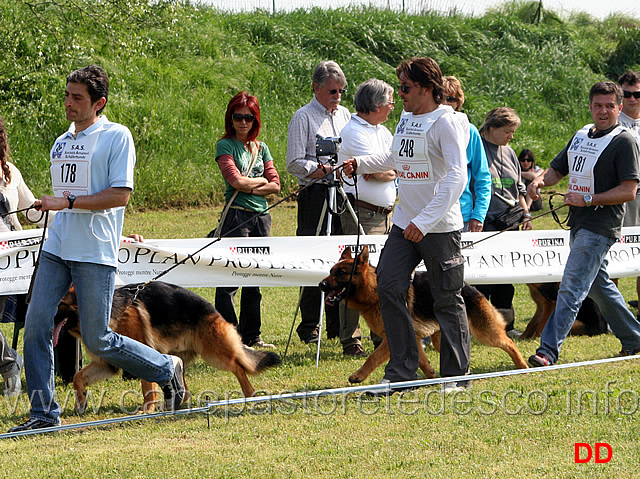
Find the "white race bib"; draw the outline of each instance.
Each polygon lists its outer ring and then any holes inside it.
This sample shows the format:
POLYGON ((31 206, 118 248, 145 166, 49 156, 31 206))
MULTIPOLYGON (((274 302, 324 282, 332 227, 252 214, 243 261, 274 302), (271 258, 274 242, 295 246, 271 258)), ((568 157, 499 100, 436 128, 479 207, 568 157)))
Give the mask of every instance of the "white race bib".
POLYGON ((623 128, 619 126, 607 134, 599 138, 589 138, 588 133, 594 125, 585 125, 574 137, 568 151, 569 180, 568 191, 583 194, 594 194, 594 178, 593 174, 594 168, 601 154, 610 143, 612 139, 623 131, 623 128))
MULTIPOLYGON (((75 140, 69 137, 56 141, 51 153, 51 165, 50 169, 54 196, 59 197, 66 197, 71 194, 78 196, 91 195, 91 160, 100 134, 97 132, 75 140)), ((73 212, 81 212, 81 210, 74 209, 73 212)))
POLYGON ((403 115, 397 126, 392 145, 392 153, 395 160, 398 173, 398 182, 403 183, 432 183, 432 165, 428 150, 426 136, 429 130, 446 110, 439 110, 430 115, 422 115, 417 117, 411 114, 403 115))

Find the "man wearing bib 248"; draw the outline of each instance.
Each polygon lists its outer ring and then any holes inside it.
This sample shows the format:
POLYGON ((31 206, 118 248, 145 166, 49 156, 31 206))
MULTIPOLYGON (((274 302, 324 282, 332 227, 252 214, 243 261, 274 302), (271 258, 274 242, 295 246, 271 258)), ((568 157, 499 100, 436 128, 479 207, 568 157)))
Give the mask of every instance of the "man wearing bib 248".
POLYGON ((534 200, 538 198, 537 188, 557 184, 564 176, 569 175, 569 187, 563 203, 570 206, 570 253, 566 263, 555 308, 541 334, 541 344, 536 353, 528 359, 533 367, 550 365, 557 362, 561 346, 568 334, 583 301, 588 295, 597 302, 607 323, 622 345, 621 357, 640 352, 640 322, 627 308, 623 297, 607 273, 607 253, 616 240, 620 238, 624 212, 624 203, 635 198, 639 177, 638 163, 639 147, 632 134, 618 123, 618 118, 622 109, 623 92, 620 85, 607 81, 594 84, 589 95, 589 108, 594 122, 577 132, 561 152, 552 161, 545 173, 532 181, 527 192, 534 200))
MULTIPOLYGON (((357 167, 359 173, 372 173, 394 169, 398 170, 399 188, 399 201, 393 213, 393 225, 379 260, 377 271, 380 306, 391 355, 381 383, 417 380, 418 352, 412 319, 408 309, 406 299, 413 271, 423 259, 427 268, 435 315, 441 327, 440 373, 442 377, 467 375, 469 370, 470 336, 465 308, 461 293, 464 274, 464 258, 460 251, 463 222, 459 201, 467 180, 467 162, 466 149, 469 139, 469 124, 466 117, 458 117, 450 106, 443 105, 444 83, 440 67, 433 59, 415 57, 396 68, 404 111, 393 135, 391 153, 352 158, 345 161, 344 173, 349 174, 357 167)), ((447 391, 470 386, 469 381, 450 382, 442 388, 447 391)))
POLYGON ((60 301, 73 283, 76 290, 83 341, 90 351, 135 376, 162 385, 167 409, 176 409, 184 401, 185 393, 182 361, 178 357, 165 355, 132 339, 116 334, 108 327, 114 290, 118 251, 125 210, 133 187, 133 170, 136 158, 134 144, 130 131, 122 125, 110 122, 102 113, 107 102, 109 82, 105 71, 96 65, 73 71, 67 78, 64 103, 67 120, 72 122, 69 130, 56 139, 50 155, 53 196, 44 196, 34 202, 43 211, 59 211, 51 225, 40 257, 31 300, 26 317, 24 339, 24 365, 31 407, 29 419, 9 432, 50 427, 60 424, 60 406, 56 404, 52 339, 55 315, 60 301))

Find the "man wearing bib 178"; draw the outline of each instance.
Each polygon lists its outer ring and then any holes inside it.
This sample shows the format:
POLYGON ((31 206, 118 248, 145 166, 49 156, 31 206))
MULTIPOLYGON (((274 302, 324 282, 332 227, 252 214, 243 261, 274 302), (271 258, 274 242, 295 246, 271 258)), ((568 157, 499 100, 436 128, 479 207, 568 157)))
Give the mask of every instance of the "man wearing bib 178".
MULTIPOLYGON (((398 170, 399 188, 399 201, 393 213, 393 226, 379 260, 377 271, 380 306, 391 355, 382 383, 417 380, 418 352, 413 324, 406 300, 413 270, 423 259, 428 271, 434 311, 442 331, 440 366, 440 376, 447 377, 469 374, 470 337, 465 308, 461 294, 464 272, 464 259, 459 250, 463 223, 459 200, 467 181, 467 166, 466 148, 469 138, 469 122, 455 117, 452 107, 441 104, 444 96, 443 78, 438 64, 432 58, 412 58, 395 69, 399 80, 399 93, 403 103, 404 111, 396 128, 390 153, 352 158, 345 161, 345 173, 350 174, 357 165, 358 173, 372 173, 394 169, 398 170)), ((445 390, 468 386, 468 380, 449 384, 445 390)))
POLYGON ((101 113, 107 103, 109 82, 103 68, 90 66, 71 73, 67 78, 64 103, 67 120, 72 122, 70 129, 56 140, 50 154, 53 196, 44 196, 34 202, 43 211, 59 211, 51 225, 40 259, 25 325, 24 342, 24 363, 31 409, 29 419, 9 432, 50 427, 60 424, 60 406, 56 404, 52 340, 55 315, 60 301, 73 283, 76 291, 83 342, 90 351, 135 376, 162 386, 168 410, 180 407, 186 396, 182 362, 179 357, 164 355, 132 339, 116 334, 108 327, 114 290, 118 251, 125 210, 133 187, 133 170, 135 162, 135 149, 130 131, 122 125, 108 121, 101 113))
POLYGON ((590 92, 589 106, 594 123, 581 129, 554 159, 544 174, 534 179, 528 187, 528 193, 534 200, 538 198, 537 188, 557 184, 565 175, 569 174, 569 187, 563 202, 570 207, 570 253, 566 263, 555 308, 541 335, 541 345, 529 359, 531 366, 547 366, 557 362, 561 346, 568 334, 583 301, 588 295, 597 302, 607 323, 622 345, 621 355, 637 354, 640 350, 640 321, 627 309, 624 299, 607 273, 607 252, 620 236, 624 212, 624 203, 635 198, 639 178, 638 161, 639 149, 634 137, 617 122, 622 108, 623 91, 618 84, 607 81, 594 84, 590 92))

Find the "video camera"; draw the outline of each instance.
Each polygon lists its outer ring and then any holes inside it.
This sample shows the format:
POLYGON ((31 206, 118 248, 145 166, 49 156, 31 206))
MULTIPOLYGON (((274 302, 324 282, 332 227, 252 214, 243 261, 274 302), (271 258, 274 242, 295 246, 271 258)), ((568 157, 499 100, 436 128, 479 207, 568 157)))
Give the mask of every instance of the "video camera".
POLYGON ((320 135, 316 135, 316 157, 325 156, 337 156, 342 140, 340 137, 323 137, 320 135))

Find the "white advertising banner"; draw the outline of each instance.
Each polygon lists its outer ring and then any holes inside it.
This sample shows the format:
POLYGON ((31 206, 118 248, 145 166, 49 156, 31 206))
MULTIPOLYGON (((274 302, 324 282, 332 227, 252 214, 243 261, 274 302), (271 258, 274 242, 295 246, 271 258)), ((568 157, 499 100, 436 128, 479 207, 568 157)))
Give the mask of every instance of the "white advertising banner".
MULTIPOLYGON (((143 282, 153 279, 192 254, 187 260, 160 278, 164 281, 190 287, 241 286, 313 286, 325 277, 347 246, 355 249, 357 236, 333 236, 329 237, 297 237, 229 238, 216 241, 207 238, 147 240, 141 244, 124 238, 119 251, 118 284, 143 282), (200 253, 193 253, 206 246, 200 253)), ((558 230, 534 231, 506 232, 482 241, 496 233, 463 233, 462 238, 466 280, 473 284, 546 282, 559 281, 569 253, 569 231, 558 230)), ((5 294, 27 292, 41 236, 41 229, 0 234, 0 291, 5 294)), ((640 227, 623 228, 623 238, 610 249, 608 270, 612 277, 640 276, 640 227)), ((361 236, 359 246, 369 246, 371 264, 376 264, 387 236, 361 236)))

